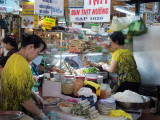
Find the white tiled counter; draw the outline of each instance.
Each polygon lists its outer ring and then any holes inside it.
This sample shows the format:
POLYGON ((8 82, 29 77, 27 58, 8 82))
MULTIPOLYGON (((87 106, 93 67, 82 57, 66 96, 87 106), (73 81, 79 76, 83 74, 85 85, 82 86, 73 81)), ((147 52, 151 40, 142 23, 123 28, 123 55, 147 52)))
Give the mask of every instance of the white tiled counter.
MULTIPOLYGON (((66 100, 72 98, 72 97, 61 94, 61 83, 60 82, 56 82, 45 80, 43 84, 42 95, 43 97, 48 96, 54 97, 58 97, 64 100, 66 100)), ((77 101, 81 101, 81 98, 73 98, 76 99, 77 101)))
MULTIPOLYGON (((56 115, 58 119, 59 120, 88 120, 86 119, 82 116, 76 116, 70 113, 65 113, 61 111, 57 105, 51 105, 53 106, 48 106, 44 108, 43 112, 46 114, 49 114, 50 112, 54 112, 56 115)), ((93 120, 127 120, 127 118, 121 117, 110 117, 105 115, 101 115, 95 119, 93 120)))
MULTIPOLYGON (((44 81, 43 85, 43 89, 42 94, 43 96, 47 96, 58 97, 64 100, 66 100, 70 98, 71 98, 73 97, 63 95, 62 93, 61 95, 61 84, 60 82, 56 82, 45 80, 47 81, 44 81)), ((76 116, 70 113, 65 113, 61 111, 57 105, 54 105, 50 106, 45 106, 45 108, 43 110, 46 115, 50 113, 50 112, 54 112, 56 115, 58 119, 59 120, 87 120, 82 116, 76 116)), ((110 117, 105 115, 101 115, 94 120, 128 120, 127 118, 123 117, 110 117)), ((134 113, 130 114, 132 116, 133 120, 137 120, 141 115, 142 114, 132 114, 134 113)), ((79 101, 81 101, 81 98, 73 98, 76 99, 79 101)))

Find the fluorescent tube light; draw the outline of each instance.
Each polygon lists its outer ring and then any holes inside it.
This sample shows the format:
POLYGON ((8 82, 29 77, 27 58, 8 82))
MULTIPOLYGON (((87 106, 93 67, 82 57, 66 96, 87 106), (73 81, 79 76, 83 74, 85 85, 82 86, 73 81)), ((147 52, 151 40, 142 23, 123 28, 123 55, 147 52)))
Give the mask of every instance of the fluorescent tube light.
POLYGON ((122 12, 130 15, 134 15, 135 17, 135 12, 131 11, 128 10, 122 7, 116 6, 114 6, 114 9, 120 12, 122 12))
MULTIPOLYGON (((61 55, 63 57, 68 57, 79 56, 76 54, 68 54, 64 55, 61 55)), ((56 55, 53 57, 58 57, 59 59, 60 55, 57 55, 56 55)))
MULTIPOLYGON (((61 55, 63 57, 69 57, 78 56, 78 54, 65 54, 61 55)), ((85 55, 89 56, 93 56, 102 55, 102 53, 89 53, 85 55)), ((60 55, 55 55, 53 56, 59 58, 60 56, 60 55)))
POLYGON ((27 0, 30 2, 34 2, 34 0, 27 0))

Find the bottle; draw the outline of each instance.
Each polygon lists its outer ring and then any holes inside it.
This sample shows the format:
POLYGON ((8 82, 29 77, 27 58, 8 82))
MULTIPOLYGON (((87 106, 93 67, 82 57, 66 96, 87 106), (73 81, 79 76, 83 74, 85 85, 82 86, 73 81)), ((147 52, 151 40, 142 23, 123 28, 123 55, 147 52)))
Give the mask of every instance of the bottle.
POLYGON ((107 91, 106 84, 102 83, 101 86, 100 99, 106 99, 107 97, 107 91))
POLYGON ((77 76, 75 81, 73 82, 74 88, 74 96, 78 96, 78 93, 77 92, 84 86, 84 82, 85 78, 84 76, 77 76))
POLYGON ((66 95, 72 95, 73 94, 73 90, 74 88, 73 87, 74 75, 65 75, 65 78, 63 82, 62 83, 62 93, 66 95))
POLYGON ((98 76, 98 77, 97 81, 100 86, 102 82, 103 84, 103 76, 98 76))

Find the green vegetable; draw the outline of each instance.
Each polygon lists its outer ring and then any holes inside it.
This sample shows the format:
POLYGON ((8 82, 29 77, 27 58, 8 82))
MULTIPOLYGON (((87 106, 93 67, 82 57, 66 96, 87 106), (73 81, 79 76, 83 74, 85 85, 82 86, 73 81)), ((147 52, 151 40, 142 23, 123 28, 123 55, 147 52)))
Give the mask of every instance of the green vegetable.
POLYGON ((95 48, 97 52, 103 52, 101 51, 105 48, 101 46, 96 46, 98 47, 93 47, 95 48))
POLYGON ((83 70, 83 72, 88 73, 95 73, 99 71, 99 69, 94 67, 90 67, 92 68, 87 68, 83 70))

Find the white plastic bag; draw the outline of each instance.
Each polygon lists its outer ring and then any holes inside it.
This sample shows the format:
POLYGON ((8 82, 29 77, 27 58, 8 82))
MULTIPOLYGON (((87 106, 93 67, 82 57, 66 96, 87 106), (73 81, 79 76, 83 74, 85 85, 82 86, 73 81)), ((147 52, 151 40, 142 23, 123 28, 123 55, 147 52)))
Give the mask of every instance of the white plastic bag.
POLYGON ((117 31, 125 29, 131 24, 132 20, 127 17, 123 17, 119 18, 116 16, 114 16, 112 20, 112 22, 110 26, 110 30, 113 31, 117 31))

